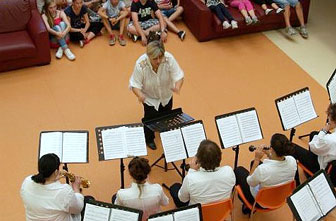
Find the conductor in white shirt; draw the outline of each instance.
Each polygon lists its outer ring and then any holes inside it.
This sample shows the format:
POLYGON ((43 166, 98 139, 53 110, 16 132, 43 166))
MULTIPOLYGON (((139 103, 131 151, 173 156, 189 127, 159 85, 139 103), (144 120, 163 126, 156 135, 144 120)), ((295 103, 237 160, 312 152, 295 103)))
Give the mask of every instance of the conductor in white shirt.
MULTIPOLYGON (((162 42, 156 40, 148 43, 146 53, 141 56, 136 62, 133 73, 129 81, 129 86, 138 99, 139 102, 143 104, 144 108, 144 116, 143 120, 149 120, 160 116, 164 112, 172 110, 173 91, 174 93, 179 94, 183 83, 184 73, 173 56, 173 55, 166 51, 162 42)), ((154 142, 155 134, 145 126, 145 135, 147 146, 155 151, 156 147, 154 142)))
POLYGON ((229 166, 224 166, 220 167, 221 157, 221 150, 217 144, 209 140, 203 140, 200 144, 196 155, 191 162, 189 171, 183 181, 182 186, 180 183, 176 183, 170 187, 170 193, 175 203, 176 207, 181 207, 198 203, 205 204, 223 200, 230 197, 236 181, 235 175, 232 168, 229 166))
POLYGON ((74 181, 71 185, 67 184, 62 184, 59 182, 60 174, 60 161, 58 156, 54 154, 46 154, 39 159, 38 164, 38 174, 25 178, 21 188, 21 196, 24 203, 26 214, 26 220, 29 221, 81 221, 81 214, 84 204, 84 197, 80 192, 80 178, 76 176, 74 181))
MULTIPOLYGON (((297 169, 297 165, 296 160, 291 156, 287 156, 293 152, 293 145, 288 139, 285 135, 276 133, 272 137, 270 142, 270 146, 269 150, 265 150, 265 145, 259 146, 255 151, 255 158, 251 163, 251 167, 250 172, 244 167, 240 166, 235 169, 235 173, 237 180, 237 185, 240 185, 245 196, 248 201, 253 204, 256 196, 260 188, 265 187, 274 186, 280 184, 285 183, 294 179, 297 169), (268 157, 262 161, 264 156, 268 157)), ((250 210, 243 204, 242 211, 245 214, 249 214, 250 210)), ((259 204, 255 205, 260 208, 259 204)))

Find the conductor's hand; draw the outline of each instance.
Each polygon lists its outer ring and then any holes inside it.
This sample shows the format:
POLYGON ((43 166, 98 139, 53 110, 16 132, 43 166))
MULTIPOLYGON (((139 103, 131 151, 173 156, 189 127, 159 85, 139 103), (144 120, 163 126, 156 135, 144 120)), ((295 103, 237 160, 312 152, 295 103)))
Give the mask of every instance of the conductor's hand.
POLYGON ((192 159, 190 163, 190 168, 191 168, 195 170, 199 170, 200 166, 197 161, 197 158, 196 157, 192 158, 192 159))
POLYGON ((262 146, 259 146, 255 151, 255 160, 259 160, 259 161, 263 158, 264 154, 265 154, 262 146))
POLYGON ((73 184, 71 184, 74 191, 75 192, 79 193, 80 192, 80 188, 81 178, 79 176, 75 176, 75 178, 74 182, 71 183, 73 184))

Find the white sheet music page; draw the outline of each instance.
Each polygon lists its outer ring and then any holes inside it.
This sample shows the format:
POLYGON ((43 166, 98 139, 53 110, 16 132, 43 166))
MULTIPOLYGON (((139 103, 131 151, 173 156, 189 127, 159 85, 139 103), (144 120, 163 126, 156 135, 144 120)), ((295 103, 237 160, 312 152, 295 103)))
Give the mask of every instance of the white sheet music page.
POLYGON ((315 221, 319 219, 322 215, 321 212, 318 207, 317 203, 314 198, 310 190, 308 185, 306 186, 305 186, 297 192, 290 197, 302 221, 315 221))
POLYGON ((293 128, 301 123, 300 120, 299 114, 298 114, 294 99, 295 98, 291 97, 278 102, 277 103, 278 108, 281 118, 283 125, 286 131, 287 130, 293 128))
POLYGON ((329 84, 327 90, 328 88, 330 99, 332 104, 336 103, 336 73, 331 80, 329 84))
POLYGON ((294 96, 294 98, 299 115, 301 123, 307 122, 308 121, 317 117, 312 101, 309 90, 302 92, 294 96))
POLYGON ((325 174, 320 174, 315 178, 311 181, 309 183, 311 189, 315 197, 318 202, 323 213, 325 215, 332 209, 336 206, 336 199, 324 175, 325 174))
POLYGON ((124 128, 120 127, 119 128, 115 128, 104 130, 102 132, 102 138, 104 153, 104 158, 105 160, 116 159, 125 158, 127 157, 126 150, 126 145, 124 142, 124 128))
POLYGON ((193 209, 188 209, 180 211, 174 213, 174 221, 199 221, 200 219, 199 212, 198 208, 191 208, 193 209))
POLYGON ((242 140, 244 144, 245 143, 262 139, 262 135, 257 115, 256 110, 250 110, 252 111, 245 112, 238 114, 237 115, 238 124, 240 128, 242 140))
POLYGON ((87 162, 87 133, 71 132, 67 132, 63 133, 63 158, 62 162, 65 163, 71 163, 69 162, 76 163, 82 163, 87 162))
POLYGON ((112 208, 111 216, 110 217, 109 221, 138 221, 139 215, 138 213, 128 211, 124 210, 116 209, 112 208))
POLYGON ((86 204, 85 208, 84 217, 83 221, 108 221, 109 219, 110 212, 110 208, 102 207, 96 205, 90 204, 86 204))
POLYGON ((193 157, 196 155, 200 142, 206 139, 204 130, 203 125, 202 123, 196 123, 181 128, 182 133, 186 148, 188 153, 188 157, 193 157))
POLYGON ((40 144, 40 153, 39 158, 40 158, 44 155, 49 153, 53 153, 57 155, 60 159, 62 162, 62 150, 63 136, 62 132, 43 132, 41 133, 40 144))
POLYGON ((161 140, 164 151, 166 162, 171 162, 186 159, 187 157, 182 136, 180 129, 174 129, 176 130, 172 130, 160 133, 161 140))
POLYGON ((144 128, 142 127, 129 127, 125 132, 126 139, 127 153, 128 156, 145 156, 147 155, 147 151, 144 133, 144 128))
POLYGON ((173 214, 169 214, 167 215, 166 215, 158 217, 148 219, 148 221, 174 221, 173 214))
POLYGON ((216 120, 221 139, 225 148, 226 148, 238 145, 242 143, 243 143, 242 140, 237 120, 235 115, 231 115, 231 116, 224 117, 216 120))

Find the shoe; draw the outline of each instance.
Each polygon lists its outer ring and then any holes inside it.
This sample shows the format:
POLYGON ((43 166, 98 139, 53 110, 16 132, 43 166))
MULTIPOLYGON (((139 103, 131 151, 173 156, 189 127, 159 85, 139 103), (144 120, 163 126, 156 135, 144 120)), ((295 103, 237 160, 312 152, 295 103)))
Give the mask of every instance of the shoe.
POLYGON ((119 35, 118 40, 120 45, 122 46, 126 46, 126 42, 123 36, 124 35, 119 35))
POLYGON ((138 36, 136 35, 134 35, 132 36, 133 42, 136 42, 138 40, 138 36))
POLYGON ((150 149, 155 150, 157 149, 156 145, 154 141, 153 141, 149 143, 147 143, 147 145, 150 149))
POLYGON ((80 40, 79 42, 80 48, 83 48, 85 44, 84 41, 85 40, 80 40))
POLYGON ((222 25, 223 25, 223 29, 227 29, 231 27, 231 23, 230 25, 227 21, 224 21, 222 25))
POLYGON ((270 14, 273 10, 274 9, 266 9, 265 11, 265 15, 266 15, 270 14))
POLYGON ((300 35, 305 39, 309 38, 308 37, 308 33, 305 26, 301 26, 299 30, 300 35))
POLYGON ((250 25, 254 22, 252 20, 249 16, 245 18, 246 25, 250 25))
POLYGON ((185 31, 179 31, 177 34, 178 36, 181 40, 182 42, 184 40, 186 33, 185 31))
POLYGON ((75 60, 76 57, 75 56, 70 50, 69 48, 68 48, 64 50, 64 52, 67 58, 71 61, 75 60))
POLYGON ((257 17, 255 16, 253 17, 252 18, 252 23, 255 24, 259 23, 259 21, 257 17))
POLYGON ((115 45, 116 39, 115 35, 113 34, 110 35, 109 45, 111 46, 115 45))
POLYGON ((232 29, 237 29, 238 27, 238 22, 234 20, 233 21, 232 19, 231 24, 232 29))
POLYGON ((57 51, 55 56, 57 56, 55 57, 59 59, 62 58, 63 54, 63 50, 62 47, 59 47, 57 51))
POLYGON ((283 13, 284 11, 284 9, 280 8, 279 7, 276 11, 277 14, 283 13))
POLYGON ((242 212, 245 216, 246 215, 251 213, 251 210, 249 208, 248 209, 244 203, 242 206, 242 212))
POLYGON ((287 27, 285 31, 287 35, 291 37, 292 36, 296 35, 297 33, 297 32, 294 28, 290 27, 287 27))

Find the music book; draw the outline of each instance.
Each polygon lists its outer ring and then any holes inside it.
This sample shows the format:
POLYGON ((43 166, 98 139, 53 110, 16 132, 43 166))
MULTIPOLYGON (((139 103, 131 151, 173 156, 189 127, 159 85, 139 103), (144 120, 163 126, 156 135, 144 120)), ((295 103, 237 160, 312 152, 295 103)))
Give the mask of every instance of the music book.
POLYGON ((88 163, 88 153, 89 131, 43 131, 40 133, 39 146, 39 158, 48 153, 53 153, 57 155, 62 163, 88 163))
POLYGON ((282 97, 275 100, 276 106, 281 120, 282 126, 284 130, 288 130, 293 128, 317 117, 315 110, 308 87, 301 89, 292 93, 282 97))
POLYGON ((124 158, 138 156, 143 156, 147 155, 147 151, 144 133, 144 129, 142 124, 128 124, 122 125, 103 127, 96 128, 97 143, 99 159, 100 161, 105 160, 119 159, 124 158))
POLYGON ((324 170, 320 170, 312 177, 308 179, 305 183, 301 184, 287 200, 289 206, 295 216, 296 220, 301 221, 314 221, 318 220, 327 215, 330 211, 336 207, 336 193, 333 186, 331 181, 324 170))
POLYGON ((236 146, 245 143, 258 140, 263 139, 263 135, 261 129, 257 112, 255 108, 249 108, 247 109, 241 110, 221 115, 215 117, 216 124, 217 130, 219 135, 222 148, 226 148, 236 146))
POLYGON ((201 209, 201 204, 197 203, 199 204, 196 204, 184 207, 155 214, 154 214, 150 216, 149 217, 148 221, 203 221, 201 209))
POLYGON ((200 142, 207 138, 204 131, 203 122, 199 120, 194 122, 183 125, 182 127, 163 132, 160 133, 161 140, 165 156, 166 161, 167 163, 184 159, 188 157, 192 157, 196 155, 200 142))
POLYGON ((330 101, 332 104, 336 103, 336 68, 332 75, 328 81, 326 85, 330 100, 330 101))
POLYGON ((141 221, 143 212, 139 210, 131 208, 115 205, 113 204, 96 201, 92 202, 90 202, 85 204, 85 210, 84 214, 83 221, 141 221))

